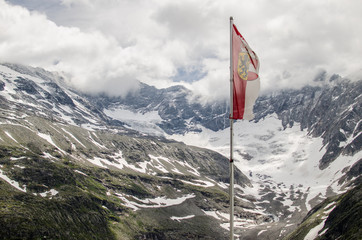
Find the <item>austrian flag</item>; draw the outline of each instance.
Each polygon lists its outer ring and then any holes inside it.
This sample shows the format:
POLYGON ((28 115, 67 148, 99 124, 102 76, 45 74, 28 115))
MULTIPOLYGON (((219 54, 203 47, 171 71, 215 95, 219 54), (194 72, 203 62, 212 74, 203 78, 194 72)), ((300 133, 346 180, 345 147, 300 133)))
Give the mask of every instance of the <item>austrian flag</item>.
POLYGON ((259 71, 259 60, 256 54, 249 46, 243 37, 239 32, 233 23, 232 30, 232 57, 233 83, 232 81, 233 89, 233 100, 232 104, 233 110, 230 117, 232 119, 242 119, 251 120, 254 116, 253 111, 253 107, 258 95, 260 87, 260 81, 258 73, 259 71))

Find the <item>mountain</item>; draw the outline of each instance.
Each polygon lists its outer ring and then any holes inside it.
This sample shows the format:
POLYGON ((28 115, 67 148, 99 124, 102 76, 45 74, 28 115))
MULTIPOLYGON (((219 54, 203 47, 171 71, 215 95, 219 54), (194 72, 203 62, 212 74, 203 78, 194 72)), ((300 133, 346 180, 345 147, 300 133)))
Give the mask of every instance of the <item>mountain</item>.
POLYGON ((269 114, 276 113, 281 120, 284 128, 293 126, 295 122, 300 124, 301 131, 306 130, 312 137, 323 137, 323 144, 327 150, 320 162, 319 168, 324 169, 340 155, 352 155, 361 150, 362 144, 362 137, 361 133, 362 125, 361 121, 362 115, 362 94, 362 86, 361 81, 355 82, 342 78, 337 75, 333 75, 327 82, 323 82, 320 86, 311 87, 309 86, 305 87, 300 90, 286 90, 276 96, 262 96, 257 103, 256 110, 258 114, 256 117, 257 120, 262 118, 269 114))
MULTIPOLYGON (((320 78, 315 86, 307 86, 299 90, 284 90, 277 93, 262 96, 257 100, 255 108, 255 121, 257 122, 272 114, 276 114, 281 121, 284 128, 291 127, 296 123, 300 123, 300 131, 305 130, 314 137, 322 137, 327 150, 320 163, 320 168, 325 168, 341 154, 352 155, 361 150, 362 144, 361 125, 362 99, 362 88, 361 81, 354 82, 336 75, 332 75, 329 80, 320 78), (332 129, 330 125, 337 126, 332 129)), ((229 115, 227 102, 218 102, 210 104, 202 104, 197 101, 191 102, 192 96, 191 91, 181 86, 175 86, 165 89, 159 89, 143 84, 139 91, 124 98, 103 96, 89 97, 87 98, 107 115, 114 118, 125 119, 122 115, 128 109, 142 114, 157 113, 153 116, 154 128, 158 127, 167 134, 183 134, 187 132, 200 132, 202 127, 215 131, 221 130, 229 127, 228 115, 229 115), (121 116, 116 115, 119 110, 121 116)), ((138 121, 136 117, 132 121, 138 121)))
MULTIPOLYGON (((229 130, 228 107, 226 102, 200 103, 189 90, 181 86, 159 89, 142 83, 139 90, 123 98, 104 95, 87 95, 69 87, 62 75, 41 69, 13 64, 0 64, 0 192, 2 236, 7 239, 32 238, 75 239, 228 239, 228 158, 229 130)), ((241 239, 280 239, 297 229, 297 224, 320 203, 360 185, 361 143, 361 81, 352 81, 333 75, 330 79, 320 78, 311 86, 293 90, 287 90, 260 96, 255 107, 256 119, 251 122, 239 121, 235 123, 236 206, 235 233, 241 239)))
POLYGON ((154 112, 158 117, 154 118, 156 126, 160 128, 167 134, 181 134, 190 131, 202 131, 197 126, 198 124, 215 131, 222 129, 229 126, 228 115, 228 106, 226 102, 218 102, 211 104, 202 104, 198 101, 195 101, 191 91, 182 86, 174 86, 164 89, 160 89, 141 83, 139 90, 134 93, 129 94, 125 97, 110 97, 106 95, 92 96, 87 96, 88 100, 111 117, 117 118, 116 113, 123 110, 129 110, 143 114, 154 112))
POLYGON ((356 188, 352 189, 345 193, 337 196, 328 198, 318 205, 311 211, 307 215, 299 227, 284 239, 315 239, 360 239, 362 232, 360 228, 360 221, 358 221, 362 213, 361 201, 362 193, 360 184, 356 188))

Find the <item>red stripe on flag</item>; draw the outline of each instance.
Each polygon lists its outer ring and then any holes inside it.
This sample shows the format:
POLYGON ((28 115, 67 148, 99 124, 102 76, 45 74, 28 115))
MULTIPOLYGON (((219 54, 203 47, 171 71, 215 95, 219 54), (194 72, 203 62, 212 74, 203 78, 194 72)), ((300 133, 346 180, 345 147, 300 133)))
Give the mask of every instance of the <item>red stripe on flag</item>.
MULTIPOLYGON (((253 50, 249 46, 243 37, 238 30, 235 25, 233 25, 232 38, 232 51, 233 57, 232 62, 233 66, 233 112, 231 118, 234 119, 244 119, 245 115, 252 115, 252 109, 250 113, 250 110, 256 99, 247 99, 247 91, 250 91, 247 87, 249 81, 259 80, 259 74, 258 76, 259 66, 259 61, 257 56, 253 50), (248 109, 248 113, 246 113, 246 109, 248 109)), ((250 95, 255 97, 255 91, 250 95)), ((256 89, 251 89, 252 92, 256 89)))
MULTIPOLYGON (((245 101, 246 89, 247 81, 241 80, 243 81, 236 81, 234 80, 233 83, 233 112, 232 119, 243 119, 245 107, 245 101)), ((235 72, 234 74, 234 79, 235 79, 235 72)))

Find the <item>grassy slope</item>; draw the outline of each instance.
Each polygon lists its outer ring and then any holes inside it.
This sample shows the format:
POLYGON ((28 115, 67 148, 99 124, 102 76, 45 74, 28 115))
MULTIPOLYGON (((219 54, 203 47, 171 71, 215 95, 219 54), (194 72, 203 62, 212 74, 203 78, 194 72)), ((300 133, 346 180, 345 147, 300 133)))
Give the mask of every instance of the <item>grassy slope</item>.
POLYGON ((200 207, 215 208, 223 209, 228 200, 226 193, 215 187, 205 188, 184 184, 177 179, 171 180, 151 176, 127 173, 120 171, 85 166, 61 157, 54 159, 46 159, 33 152, 27 151, 22 148, 0 146, 0 165, 2 172, 11 179, 16 181, 22 186, 26 186, 26 193, 20 191, 0 179, 0 238, 5 239, 135 239, 143 238, 174 239, 194 239, 202 236, 206 239, 216 236, 220 239, 224 239, 224 231, 214 219, 207 216, 201 211, 200 207), (159 194, 172 197, 180 194, 177 189, 183 194, 195 193, 195 198, 173 207, 147 209, 134 212, 123 206, 122 201, 110 192, 117 192, 137 196, 138 198, 155 197, 156 189, 159 194), (180 222, 170 220, 171 215, 182 216, 195 214, 199 215, 189 220, 180 222), (43 197, 39 195, 52 189, 58 190, 58 195, 43 197), (209 199, 207 205, 204 201, 205 198, 209 199), (75 170, 81 171, 84 175, 77 172, 75 170))
POLYGON ((322 223, 325 218, 327 218, 323 227, 319 232, 319 236, 315 240, 341 239, 356 240, 361 239, 362 233, 360 226, 362 225, 362 185, 360 182, 356 187, 343 194, 325 200, 310 211, 301 224, 296 230, 287 236, 284 240, 303 240, 310 230, 322 223), (335 207, 329 214, 329 210, 335 206, 335 207))

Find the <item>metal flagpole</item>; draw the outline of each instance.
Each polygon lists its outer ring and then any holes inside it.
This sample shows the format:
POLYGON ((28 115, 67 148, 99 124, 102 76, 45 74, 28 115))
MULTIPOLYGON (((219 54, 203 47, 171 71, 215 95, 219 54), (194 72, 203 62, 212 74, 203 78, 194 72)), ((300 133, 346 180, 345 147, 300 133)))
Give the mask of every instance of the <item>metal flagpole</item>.
POLYGON ((234 240, 234 172, 233 153, 233 100, 233 52, 232 47, 233 43, 232 39, 233 17, 230 17, 230 172, 230 187, 229 191, 230 203, 230 240, 234 240))

